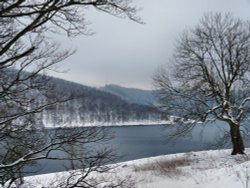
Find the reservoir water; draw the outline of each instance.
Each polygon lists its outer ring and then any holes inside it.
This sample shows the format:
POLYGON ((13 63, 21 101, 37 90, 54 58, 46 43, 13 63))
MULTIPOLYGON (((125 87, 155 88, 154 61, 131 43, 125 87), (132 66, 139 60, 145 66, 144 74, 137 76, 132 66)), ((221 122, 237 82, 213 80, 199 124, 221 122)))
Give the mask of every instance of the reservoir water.
MULTIPOLYGON (((201 126, 197 126, 192 132, 189 136, 183 137, 179 137, 177 141, 173 143, 166 137, 168 129, 166 129, 161 125, 147 125, 131 126, 109 127, 108 130, 114 134, 114 138, 105 144, 114 149, 118 155, 123 157, 118 158, 116 162, 120 162, 142 158, 150 157, 169 154, 185 152, 198 151, 203 150, 214 149, 214 145, 224 134, 227 130, 227 126, 220 123, 212 123, 211 125, 201 126)), ((41 162, 42 169, 37 174, 56 172, 65 170, 62 161, 50 161, 46 160, 41 162)), ((223 145, 221 148, 231 147, 229 139, 229 145, 223 145)))

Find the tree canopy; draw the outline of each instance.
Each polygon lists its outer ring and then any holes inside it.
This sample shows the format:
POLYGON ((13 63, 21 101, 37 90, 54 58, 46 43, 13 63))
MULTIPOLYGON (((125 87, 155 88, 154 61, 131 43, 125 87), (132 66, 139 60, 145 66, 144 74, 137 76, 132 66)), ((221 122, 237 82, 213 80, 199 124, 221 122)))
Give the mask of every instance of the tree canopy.
MULTIPOLYGON (((240 124, 248 114, 250 107, 247 103, 250 99, 249 91, 250 87, 250 26, 249 22, 233 17, 231 14, 211 13, 204 16, 196 27, 183 33, 178 41, 173 57, 169 64, 173 65, 171 70, 166 67, 160 68, 154 77, 154 82, 158 91, 160 106, 170 114, 198 121, 204 121, 214 119, 223 121, 229 124, 231 132, 231 136, 234 148, 232 154, 243 153, 244 147, 239 128, 240 124)), ((182 130, 190 131, 193 125, 186 125, 182 130)))
POLYGON ((86 8, 91 7, 97 10, 119 17, 125 17, 140 23, 140 19, 136 15, 136 8, 132 6, 131 1, 115 0, 9 0, 7 1, 0 1, 0 184, 4 187, 19 187, 23 176, 30 172, 25 172, 26 167, 31 165, 35 166, 37 161, 45 159, 52 160, 70 160, 80 164, 82 169, 80 178, 77 181, 72 179, 73 175, 67 179, 61 187, 72 187, 72 182, 75 186, 92 187, 91 183, 85 179, 91 171, 99 171, 101 166, 105 163, 109 162, 113 157, 112 153, 109 149, 97 150, 83 150, 77 146, 89 143, 99 143, 110 138, 104 130, 95 128, 86 130, 66 129, 60 129, 50 132, 46 130, 41 130, 36 114, 41 113, 43 110, 52 106, 72 99, 72 96, 63 94, 55 95, 54 90, 55 86, 50 81, 49 77, 46 76, 46 71, 51 70, 56 70, 55 65, 74 53, 72 50, 61 50, 59 45, 51 36, 52 33, 64 33, 72 37, 81 34, 88 34, 85 19, 86 8), (55 158, 51 153, 56 150, 60 150, 64 155, 55 158))

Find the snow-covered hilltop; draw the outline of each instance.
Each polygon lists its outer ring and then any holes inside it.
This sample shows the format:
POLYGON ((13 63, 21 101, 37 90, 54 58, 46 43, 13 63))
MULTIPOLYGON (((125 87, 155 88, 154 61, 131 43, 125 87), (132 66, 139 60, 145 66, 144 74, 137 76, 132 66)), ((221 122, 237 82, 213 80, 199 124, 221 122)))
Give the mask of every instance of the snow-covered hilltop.
MULTIPOLYGON (((112 173, 101 174, 95 173, 91 175, 91 178, 101 178, 105 177, 114 181, 125 177, 132 187, 141 188, 161 188, 165 187, 174 188, 225 188, 248 188, 250 184, 250 160, 249 162, 250 149, 246 149, 246 155, 230 156, 230 150, 219 150, 194 152, 175 154, 168 155, 136 160, 127 162, 119 163, 117 168, 113 168, 112 173)), ((58 173, 34 176, 25 178, 34 188, 43 186, 47 187, 52 180, 62 181, 62 178, 67 172, 58 173)))

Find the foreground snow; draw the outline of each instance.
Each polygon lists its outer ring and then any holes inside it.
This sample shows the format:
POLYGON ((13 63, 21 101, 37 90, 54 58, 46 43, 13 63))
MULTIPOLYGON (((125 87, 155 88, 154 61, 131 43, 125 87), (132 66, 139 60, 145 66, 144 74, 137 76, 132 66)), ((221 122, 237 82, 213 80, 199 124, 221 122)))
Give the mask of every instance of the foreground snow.
MULTIPOLYGON (((231 188, 246 188, 250 187, 250 160, 249 162, 250 149, 246 149, 246 155, 230 156, 230 150, 220 150, 185 153, 154 157, 119 163, 117 168, 112 169, 113 173, 99 174, 93 174, 92 177, 99 178, 108 177, 109 180, 113 179, 114 181, 126 177, 130 179, 128 181, 136 187, 141 188, 188 188, 220 188, 224 187, 231 188)), ((66 173, 62 172, 60 173, 48 174, 29 177, 25 179, 34 187, 40 187, 44 186, 47 187, 49 183, 55 180, 62 180, 66 173)))

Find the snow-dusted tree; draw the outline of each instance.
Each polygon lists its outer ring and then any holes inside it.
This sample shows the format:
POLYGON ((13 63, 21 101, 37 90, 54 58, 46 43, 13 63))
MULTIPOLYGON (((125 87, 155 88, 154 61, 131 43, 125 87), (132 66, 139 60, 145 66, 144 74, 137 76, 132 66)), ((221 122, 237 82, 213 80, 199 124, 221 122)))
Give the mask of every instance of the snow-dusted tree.
POLYGON ((80 147, 77 146, 94 142, 98 143, 108 138, 106 134, 99 129, 78 130, 72 129, 59 129, 48 133, 40 130, 41 124, 36 115, 52 105, 72 99, 72 96, 62 93, 59 95, 54 95, 54 87, 50 82, 48 77, 44 75, 46 70, 56 69, 54 65, 71 55, 75 51, 67 50, 61 50, 58 44, 54 41, 51 34, 60 33, 65 33, 69 36, 74 36, 80 34, 88 34, 85 22, 84 16, 86 8, 90 7, 118 17, 127 17, 135 21, 140 21, 135 15, 136 9, 131 6, 131 1, 115 0, 10 0, 6 1, 0 1, 0 184, 6 187, 11 187, 17 180, 22 178, 27 167, 31 165, 35 165, 37 161, 45 159, 52 159, 78 161, 86 167, 92 170, 96 169, 91 167, 100 165, 110 160, 110 152, 106 150, 101 151, 87 150, 81 151, 80 147), (63 153, 60 157, 56 157, 50 154, 55 150, 59 150, 63 153), (71 149, 74 145, 77 149, 73 155, 71 149))
MULTIPOLYGON (((232 154, 244 154, 244 146, 240 127, 243 120, 247 120, 250 108, 250 48, 250 26, 249 22, 234 18, 231 14, 211 13, 205 15, 197 26, 193 29, 184 33, 181 37, 174 52, 173 59, 168 65, 172 65, 172 69, 165 67, 159 69, 154 76, 154 82, 158 91, 159 101, 162 107, 170 113, 179 116, 197 121, 204 121, 214 119, 226 122, 230 128, 231 139, 233 147, 232 154)), ((177 133, 184 133, 189 131, 194 127, 195 123, 182 123, 177 129, 177 133)))

